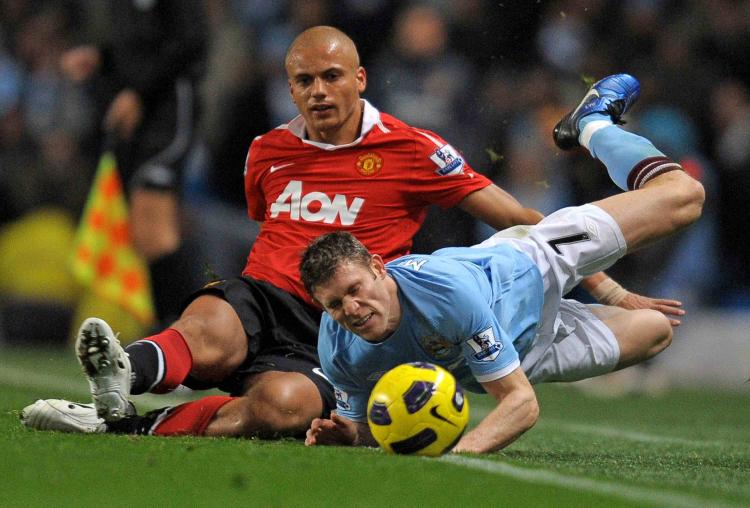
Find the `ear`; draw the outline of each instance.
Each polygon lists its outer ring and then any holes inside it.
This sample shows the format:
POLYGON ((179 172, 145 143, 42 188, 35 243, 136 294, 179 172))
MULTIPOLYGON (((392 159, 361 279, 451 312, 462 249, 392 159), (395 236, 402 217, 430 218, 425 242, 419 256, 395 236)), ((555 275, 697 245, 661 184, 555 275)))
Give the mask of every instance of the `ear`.
POLYGON ((289 91, 291 99, 294 104, 296 104, 296 103, 293 92, 293 87, 291 78, 290 77, 287 81, 288 83, 289 91))
POLYGON ((387 272, 384 261, 379 254, 373 254, 371 260, 370 264, 372 269, 374 273, 378 279, 383 279, 387 276, 387 272))
POLYGON ((356 72, 356 77, 358 84, 357 89, 359 94, 361 94, 366 90, 367 79, 366 72, 363 66, 359 66, 356 72))

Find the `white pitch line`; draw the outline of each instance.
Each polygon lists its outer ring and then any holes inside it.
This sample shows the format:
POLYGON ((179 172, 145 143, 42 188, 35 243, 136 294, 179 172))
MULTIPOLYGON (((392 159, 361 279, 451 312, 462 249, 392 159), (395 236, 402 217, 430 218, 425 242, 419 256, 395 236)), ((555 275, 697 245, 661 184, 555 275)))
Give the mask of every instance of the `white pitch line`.
MULTIPOLYGON (((0 384, 4 384, 17 387, 45 391, 44 398, 58 398, 62 396, 73 395, 82 400, 88 401, 92 395, 82 372, 80 380, 75 380, 68 377, 30 371, 22 368, 4 366, 0 368, 0 384)), ((133 396, 134 402, 140 402, 151 407, 159 407, 181 403, 196 398, 177 391, 167 395, 160 395, 146 394, 133 396)))
POLYGON ((606 437, 617 438, 640 442, 656 444, 677 444, 696 447, 737 446, 737 443, 731 443, 719 440, 695 440, 677 437, 659 435, 627 430, 621 428, 599 425, 586 424, 565 422, 560 420, 550 419, 540 421, 540 426, 547 427, 547 426, 562 430, 578 433, 587 434, 593 434, 606 437))
MULTIPOLYGON (((610 426, 575 423, 566 422, 561 420, 542 418, 536 427, 546 427, 551 426, 557 429, 565 431, 586 434, 591 434, 640 442, 658 444, 679 444, 696 447, 737 446, 737 443, 730 443, 718 440, 696 440, 638 432, 610 426)), ((16 386, 49 391, 49 398, 59 397, 61 392, 70 393, 86 401, 91 395, 83 375, 77 380, 62 376, 57 376, 14 367, 1 367, 0 372, 0 383, 16 386)), ((168 395, 161 395, 145 394, 134 396, 135 401, 154 407, 159 407, 165 404, 177 404, 196 398, 190 393, 182 392, 178 390, 168 395)), ((486 415, 487 411, 478 410, 472 412, 472 419, 481 419, 486 415)))
MULTIPOLYGON (((86 383, 82 375, 80 380, 76 381, 68 377, 54 375, 30 371, 21 368, 4 366, 0 370, 0 383, 18 387, 68 393, 78 396, 90 396, 90 392, 87 388, 86 383)), ((51 397, 56 394, 50 393, 51 397)))
MULTIPOLYGON (((738 506, 717 501, 614 483, 567 475, 546 470, 521 468, 497 461, 452 455, 446 455, 437 460, 461 466, 502 475, 529 482, 536 482, 573 489, 584 490, 598 494, 606 494, 631 500, 663 506, 670 506, 682 508, 702 508, 706 506, 731 508, 738 506)), ((49 398, 59 397, 62 393, 75 395, 83 399, 87 399, 91 396, 84 380, 76 381, 68 377, 41 373, 20 368, 3 366, 0 370, 0 384, 49 391, 49 398)), ((137 396, 135 399, 156 407, 165 403, 178 403, 191 399, 179 394, 163 396, 146 394, 137 396)), ((584 425, 555 422, 556 426, 576 427, 583 432, 592 432, 609 435, 621 436, 621 430, 584 425)), ((638 433, 629 433, 641 440, 652 441, 661 437, 638 433)))
MULTIPOLYGON (((658 444, 666 444, 671 443, 697 447, 737 446, 737 443, 730 443, 718 440, 696 440, 638 432, 610 426, 575 423, 566 422, 561 420, 542 418, 536 427, 543 427, 552 426, 557 429, 570 432, 599 435, 606 437, 625 439, 638 442, 658 444)), ((49 391, 49 398, 59 397, 61 392, 72 394, 84 400, 88 400, 91 395, 83 375, 77 380, 62 376, 57 376, 28 370, 21 368, 3 366, 0 370, 0 382, 13 386, 49 391)), ((135 401, 154 407, 160 407, 166 404, 177 404, 196 398, 189 393, 185 393, 178 390, 168 395, 161 395, 145 394, 134 396, 135 401)), ((480 421, 488 412, 479 409, 472 411, 472 420, 480 421)))
POLYGON ((524 468, 493 460, 474 458, 457 455, 446 455, 437 460, 490 473, 497 474, 528 482, 539 483, 576 490, 587 491, 596 494, 613 496, 632 501, 643 502, 658 506, 666 506, 680 508, 703 508, 707 506, 728 508, 741 506, 720 501, 682 494, 657 490, 618 483, 562 474, 554 471, 524 468))
MULTIPOLYGON (((698 440, 640 432, 604 425, 572 423, 561 420, 542 417, 535 428, 553 427, 558 430, 583 434, 591 434, 614 438, 624 439, 632 441, 656 444, 678 444, 696 447, 704 447, 737 446, 737 444, 719 440, 698 440)), ((477 423, 489 412, 478 410, 471 413, 472 422, 477 423)))

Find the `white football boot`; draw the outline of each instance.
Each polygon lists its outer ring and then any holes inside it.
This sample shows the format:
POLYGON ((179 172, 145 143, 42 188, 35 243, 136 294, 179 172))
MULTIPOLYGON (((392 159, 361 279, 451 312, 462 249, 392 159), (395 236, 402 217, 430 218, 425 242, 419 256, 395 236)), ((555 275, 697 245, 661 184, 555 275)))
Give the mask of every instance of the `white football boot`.
POLYGON ((107 428, 105 421, 97 416, 97 412, 93 405, 80 404, 60 399, 48 399, 46 400, 38 400, 33 404, 26 406, 22 411, 20 416, 22 424, 27 427, 39 430, 51 430, 64 432, 85 433, 101 433, 106 432, 107 428))
POLYGON ((109 325, 102 319, 92 317, 85 320, 79 330, 76 342, 76 351, 79 361, 87 375, 97 416, 107 421, 117 421, 128 414, 130 403, 128 399, 131 386, 131 365, 128 357, 109 325))

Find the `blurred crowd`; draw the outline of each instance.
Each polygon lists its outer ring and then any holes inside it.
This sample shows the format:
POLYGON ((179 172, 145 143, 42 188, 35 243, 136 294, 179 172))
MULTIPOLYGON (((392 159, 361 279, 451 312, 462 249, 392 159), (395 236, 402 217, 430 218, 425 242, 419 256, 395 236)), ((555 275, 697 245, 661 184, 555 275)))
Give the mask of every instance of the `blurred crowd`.
MULTIPOLYGON (((203 38, 198 61, 198 128, 181 169, 179 182, 181 234, 192 240, 191 269, 198 281, 240 273, 257 229, 244 212, 243 166, 251 139, 297 115, 288 91, 283 61, 287 47, 301 30, 319 24, 337 25, 354 39, 369 77, 365 98, 378 108, 414 125, 435 131, 464 153, 470 164, 529 206, 547 213, 564 206, 580 204, 616 192, 599 163, 584 153, 559 152, 552 143, 551 129, 559 118, 577 104, 591 81, 616 72, 630 72, 642 82, 642 96, 624 126, 646 136, 705 185, 708 196, 705 216, 696 227, 619 263, 609 273, 629 289, 647 295, 681 299, 687 305, 750 309, 750 241, 744 238, 745 195, 750 188, 750 68, 745 61, 750 43, 750 0, 549 0, 500 2, 483 0, 204 0, 191 5, 195 29, 190 36, 203 38)), ((40 323, 38 301, 55 319, 69 319, 78 294, 75 283, 64 278, 71 235, 80 217, 102 147, 102 91, 87 81, 77 82, 59 70, 63 53, 82 44, 106 45, 117 20, 103 12, 112 1, 130 3, 137 9, 150 9, 158 0, 0 0, 0 331, 7 339, 40 323), (29 307, 37 310, 24 321, 23 314, 29 307)), ((458 210, 431 214, 413 248, 424 253, 446 245, 470 245, 492 232, 458 210)))

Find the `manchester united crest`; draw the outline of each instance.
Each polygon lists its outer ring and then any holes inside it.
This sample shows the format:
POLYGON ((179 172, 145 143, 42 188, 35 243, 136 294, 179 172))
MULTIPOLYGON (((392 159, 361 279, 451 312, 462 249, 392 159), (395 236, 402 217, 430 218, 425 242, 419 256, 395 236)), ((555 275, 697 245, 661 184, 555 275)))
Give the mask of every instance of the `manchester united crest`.
POLYGON ((358 172, 364 176, 373 176, 379 173, 383 164, 383 159, 377 153, 369 152, 359 156, 356 165, 358 172))

